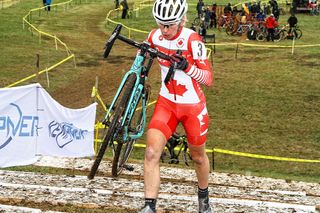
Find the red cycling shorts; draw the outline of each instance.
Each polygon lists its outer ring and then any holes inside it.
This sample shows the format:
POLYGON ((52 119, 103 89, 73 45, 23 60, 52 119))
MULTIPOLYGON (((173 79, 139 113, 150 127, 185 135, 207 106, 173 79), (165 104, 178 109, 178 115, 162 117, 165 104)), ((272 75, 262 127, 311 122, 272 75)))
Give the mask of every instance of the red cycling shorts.
POLYGON ((161 131, 165 136, 167 140, 168 140, 175 130, 180 121, 181 122, 185 130, 187 138, 189 144, 196 145, 203 145, 206 141, 206 134, 207 136, 209 118, 207 110, 205 103, 189 104, 179 104, 172 102, 161 96, 159 96, 154 111, 154 113, 148 126, 149 129, 157 129, 161 131))

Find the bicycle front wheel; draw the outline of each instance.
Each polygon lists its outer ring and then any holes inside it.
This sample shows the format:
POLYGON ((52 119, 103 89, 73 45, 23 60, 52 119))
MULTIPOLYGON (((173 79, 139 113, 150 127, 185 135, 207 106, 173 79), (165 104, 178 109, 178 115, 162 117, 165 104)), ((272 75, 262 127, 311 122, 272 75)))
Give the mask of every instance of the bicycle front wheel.
POLYGON ((103 139, 103 141, 101 145, 95 160, 91 168, 90 172, 88 176, 88 179, 93 179, 97 172, 99 166, 102 160, 106 150, 109 143, 109 142, 113 140, 113 134, 116 128, 117 124, 118 121, 120 117, 120 113, 116 113, 114 116, 114 118, 110 125, 106 131, 106 133, 103 139))

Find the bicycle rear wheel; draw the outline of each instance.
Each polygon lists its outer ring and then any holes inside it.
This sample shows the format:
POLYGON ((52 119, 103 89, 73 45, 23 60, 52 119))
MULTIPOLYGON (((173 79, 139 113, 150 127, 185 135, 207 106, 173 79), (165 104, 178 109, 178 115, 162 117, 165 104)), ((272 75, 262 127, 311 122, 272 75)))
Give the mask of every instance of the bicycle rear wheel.
POLYGON ((122 133, 121 132, 121 124, 125 110, 125 108, 129 99, 135 80, 136 77, 134 73, 128 77, 128 78, 124 85, 122 90, 114 105, 114 109, 108 109, 112 112, 110 112, 111 117, 107 120, 109 121, 104 121, 104 124, 108 126, 108 128, 103 138, 103 141, 101 145, 95 160, 88 176, 88 179, 93 179, 95 175, 102 160, 108 145, 113 144, 113 140, 120 137, 117 136, 122 133))
MULTIPOLYGON (((124 141, 122 140, 118 140, 117 143, 113 143, 113 151, 112 172, 112 176, 118 176, 121 172, 126 166, 126 163, 133 149, 133 146, 135 142, 135 140, 124 141)), ((128 84, 121 102, 123 101, 126 104, 121 106, 127 106, 127 103, 131 95, 135 82, 135 76, 129 76, 128 83, 128 84)), ((130 121, 126 121, 128 126, 129 128, 130 126, 130 121)), ((140 123, 142 118, 142 113, 141 115, 141 119, 138 119, 140 123)))
POLYGON ((124 143, 119 141, 115 147, 114 156, 112 164, 112 176, 116 177, 121 173, 124 168, 128 167, 128 169, 130 169, 129 166, 126 165, 127 161, 129 158, 134 146, 135 140, 130 140, 124 143))

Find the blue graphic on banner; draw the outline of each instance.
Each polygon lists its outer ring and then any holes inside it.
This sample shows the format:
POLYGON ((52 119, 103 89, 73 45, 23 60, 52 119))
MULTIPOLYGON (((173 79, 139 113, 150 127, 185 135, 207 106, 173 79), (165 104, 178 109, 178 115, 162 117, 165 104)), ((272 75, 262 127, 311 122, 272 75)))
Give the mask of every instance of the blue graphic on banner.
POLYGON ((57 121, 53 121, 48 125, 49 131, 49 137, 55 138, 57 144, 59 148, 62 148, 75 140, 79 140, 84 139, 85 135, 88 131, 89 130, 83 130, 76 127, 71 123, 64 122, 60 123, 56 122, 57 121))
POLYGON ((12 141, 15 136, 20 137, 29 137, 38 136, 38 131, 39 117, 37 116, 28 115, 24 115, 22 111, 18 105, 13 103, 8 104, 10 105, 16 109, 18 113, 18 119, 14 119, 14 117, 9 115, 5 116, 0 116, 0 132, 2 131, 6 132, 6 138, 3 143, 0 140, 0 149, 4 148, 6 146, 12 141))

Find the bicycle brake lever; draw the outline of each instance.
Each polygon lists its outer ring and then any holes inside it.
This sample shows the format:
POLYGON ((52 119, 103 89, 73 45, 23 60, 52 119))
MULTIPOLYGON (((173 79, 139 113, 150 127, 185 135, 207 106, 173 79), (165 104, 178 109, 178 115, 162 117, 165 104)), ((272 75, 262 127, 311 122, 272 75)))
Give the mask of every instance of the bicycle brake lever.
MULTIPOLYGON (((167 74, 164 81, 166 85, 168 83, 169 81, 169 80, 174 78, 174 76, 175 70, 177 66, 177 62, 175 62, 171 64, 167 74)), ((181 50, 177 50, 176 54, 181 55, 182 53, 182 51, 181 50)))
POLYGON ((164 83, 167 84, 172 77, 176 66, 176 62, 175 62, 171 64, 167 74, 165 78, 164 83))

